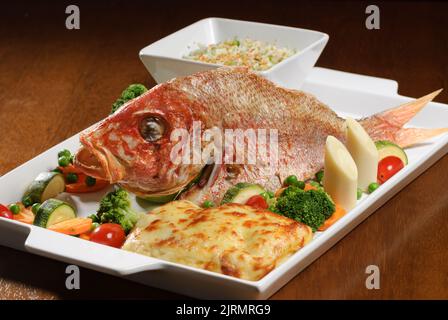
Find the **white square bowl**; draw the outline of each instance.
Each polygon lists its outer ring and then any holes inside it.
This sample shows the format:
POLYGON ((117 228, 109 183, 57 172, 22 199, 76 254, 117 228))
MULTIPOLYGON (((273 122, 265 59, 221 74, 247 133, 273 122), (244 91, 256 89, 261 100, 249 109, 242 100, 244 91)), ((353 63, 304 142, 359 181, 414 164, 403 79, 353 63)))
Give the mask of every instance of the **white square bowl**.
POLYGON ((274 44, 281 47, 291 48, 297 50, 295 54, 270 68, 259 73, 279 85, 288 88, 297 88, 301 86, 322 52, 329 38, 327 34, 321 32, 297 28, 252 22, 218 18, 206 18, 190 25, 142 49, 139 54, 142 61, 157 83, 164 82, 176 77, 189 75, 201 71, 217 68, 219 65, 194 61, 183 57, 197 49, 199 45, 208 45, 235 38, 240 39, 248 38, 274 44))

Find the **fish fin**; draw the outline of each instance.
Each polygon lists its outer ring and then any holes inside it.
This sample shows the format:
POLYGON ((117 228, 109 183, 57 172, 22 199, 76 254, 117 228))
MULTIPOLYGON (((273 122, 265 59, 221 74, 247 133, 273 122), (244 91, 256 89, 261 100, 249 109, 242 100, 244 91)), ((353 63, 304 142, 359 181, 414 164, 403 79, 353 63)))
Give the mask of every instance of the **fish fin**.
POLYGON ((440 89, 416 100, 408 102, 395 108, 389 109, 377 115, 378 116, 384 119, 393 125, 401 128, 430 102, 444 89, 440 89))
POLYGON ((399 146, 403 147, 408 147, 425 141, 431 138, 444 133, 448 132, 448 128, 424 129, 426 128, 401 128, 395 136, 395 141, 399 146))
POLYGON ((361 123, 373 140, 389 140, 397 144, 402 147, 407 147, 424 141, 443 133, 448 132, 448 128, 427 129, 421 128, 403 128, 404 125, 410 120, 431 101, 443 90, 441 89, 415 100, 377 114, 362 120, 361 123))

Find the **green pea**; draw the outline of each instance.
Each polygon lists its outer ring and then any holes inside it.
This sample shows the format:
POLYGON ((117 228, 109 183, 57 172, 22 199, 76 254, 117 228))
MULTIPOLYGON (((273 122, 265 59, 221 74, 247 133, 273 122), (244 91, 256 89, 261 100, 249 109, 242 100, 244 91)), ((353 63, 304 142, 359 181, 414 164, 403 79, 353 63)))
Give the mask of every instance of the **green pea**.
POLYGON ((87 176, 85 180, 85 184, 88 186, 94 186, 96 183, 96 179, 90 176, 87 176))
POLYGON ((76 183, 78 180, 78 175, 75 173, 68 173, 66 177, 67 184, 68 183, 76 183))
POLYGON ((91 227, 91 231, 92 231, 99 227, 101 225, 99 223, 95 222, 93 222, 91 227))
POLYGON ((373 193, 375 190, 379 188, 379 184, 375 182, 370 184, 369 183, 368 189, 369 193, 373 193))
POLYGON ((323 183, 324 171, 322 170, 318 172, 317 172, 315 176, 317 183, 318 181, 321 185, 323 183))
POLYGON ((14 203, 14 204, 9 205, 9 210, 15 215, 19 213, 20 213, 20 207, 19 205, 14 203))
POLYGON ((62 170, 60 168, 56 168, 52 170, 52 172, 61 173, 62 173, 62 170))
POLYGON ((284 182, 284 185, 287 186, 295 185, 298 181, 297 176, 293 175, 291 175, 287 177, 284 182))
POLYGON ((22 202, 25 207, 29 207, 30 206, 34 203, 31 197, 29 196, 28 196, 24 198, 23 197, 22 202))
POLYGON ((321 187, 320 183, 316 182, 318 181, 310 180, 309 183, 310 185, 317 188, 321 188, 321 187))
POLYGON ((202 207, 205 208, 211 208, 215 206, 214 202, 210 201, 211 200, 207 200, 203 202, 202 207))
POLYGON ((299 181, 301 180, 298 181, 293 185, 303 190, 305 187, 305 182, 303 181, 299 181))
POLYGON ((357 190, 357 200, 361 199, 363 193, 361 189, 359 187, 357 190))
POLYGON ((69 158, 70 163, 73 164, 74 162, 74 155, 71 155, 69 158))
POLYGON ((41 205, 40 203, 37 203, 33 204, 31 208, 32 212, 36 215, 38 210, 39 210, 39 209, 41 205))
POLYGON ((265 200, 268 200, 274 197, 274 193, 270 191, 267 191, 260 194, 265 200))
POLYGON ((71 152, 67 149, 64 149, 58 152, 58 158, 63 157, 63 156, 69 158, 71 156, 71 152))
POLYGON ((64 156, 62 156, 58 158, 58 162, 59 166, 64 167, 68 166, 70 163, 70 157, 64 156))

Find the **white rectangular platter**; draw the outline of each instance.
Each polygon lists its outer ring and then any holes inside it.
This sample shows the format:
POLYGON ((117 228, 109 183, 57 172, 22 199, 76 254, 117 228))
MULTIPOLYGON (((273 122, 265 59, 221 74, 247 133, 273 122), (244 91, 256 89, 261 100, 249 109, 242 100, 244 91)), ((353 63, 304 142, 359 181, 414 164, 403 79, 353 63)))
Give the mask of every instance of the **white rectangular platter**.
MULTIPOLYGON (((15 221, 0 218, 0 244, 21 250, 81 266, 167 290, 198 298, 215 299, 265 299, 269 297, 343 237, 394 195, 445 154, 448 150, 448 134, 433 139, 429 142, 407 150, 409 165, 399 172, 374 193, 361 199, 356 207, 326 231, 315 235, 311 242, 292 256, 287 261, 258 281, 248 281, 132 253, 61 234, 15 221)), ((394 81, 352 74, 321 68, 314 68, 302 89, 315 95, 341 115, 351 115, 357 117, 364 117, 406 102, 413 99, 397 95, 398 84, 394 81)), ((52 169, 55 165, 58 151, 64 148, 76 150, 79 145, 77 134, 8 173, 0 178, 0 203, 11 203, 20 199, 25 188, 40 172, 52 169)), ((448 118, 448 106, 438 103, 431 103, 412 120, 409 125, 431 128, 446 127, 448 118)), ((80 216, 86 216, 96 211, 99 200, 106 191, 71 198, 80 216)), ((142 204, 135 203, 136 209, 142 204)))

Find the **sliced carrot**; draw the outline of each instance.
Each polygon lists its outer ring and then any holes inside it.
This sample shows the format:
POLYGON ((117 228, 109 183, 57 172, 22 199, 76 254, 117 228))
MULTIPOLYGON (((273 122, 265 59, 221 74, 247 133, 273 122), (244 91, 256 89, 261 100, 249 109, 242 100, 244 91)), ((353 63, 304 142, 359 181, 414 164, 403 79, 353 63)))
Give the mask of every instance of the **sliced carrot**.
POLYGON ((81 173, 81 171, 72 164, 70 164, 65 167, 60 166, 57 168, 61 170, 63 174, 74 173, 81 173))
POLYGON ((27 224, 32 224, 34 221, 34 215, 32 211, 30 209, 26 208, 21 204, 19 204, 20 208, 20 212, 18 214, 14 215, 13 214, 13 219, 27 224))
MULTIPOLYGON (((306 183, 304 189, 304 191, 313 190, 318 190, 318 188, 308 183, 306 183)), ((275 192, 274 196, 276 197, 279 197, 287 187, 283 187, 279 189, 275 192)))
POLYGON ((283 192, 287 187, 283 187, 279 189, 275 192, 274 196, 276 197, 280 197, 283 192))
POLYGON ((306 183, 304 189, 304 191, 313 190, 318 190, 318 188, 308 183, 306 183))
POLYGON ((95 185, 91 186, 87 186, 85 182, 87 177, 87 176, 72 164, 65 167, 58 167, 62 172, 65 178, 66 178, 69 173, 73 173, 77 174, 78 178, 77 182, 75 183, 66 184, 66 192, 73 193, 85 193, 94 192, 102 189, 109 185, 108 181, 100 179, 96 179, 95 185))
POLYGON ((86 240, 88 240, 89 242, 90 238, 90 232, 86 232, 88 233, 83 233, 79 235, 79 238, 86 240))
POLYGON ((89 231, 90 231, 92 224, 92 219, 88 218, 75 218, 67 220, 66 220, 56 224, 49 226, 48 229, 54 231, 70 235, 77 235, 85 233, 89 231))
POLYGON ((95 185, 91 186, 86 185, 85 181, 85 177, 79 177, 78 182, 70 184, 66 184, 66 192, 73 193, 83 193, 94 192, 102 189, 109 185, 109 181, 97 179, 95 185))
POLYGON ((323 225, 318 228, 318 231, 324 231, 326 230, 332 225, 346 214, 346 210, 341 207, 337 205, 334 213, 326 220, 325 221, 323 225))

